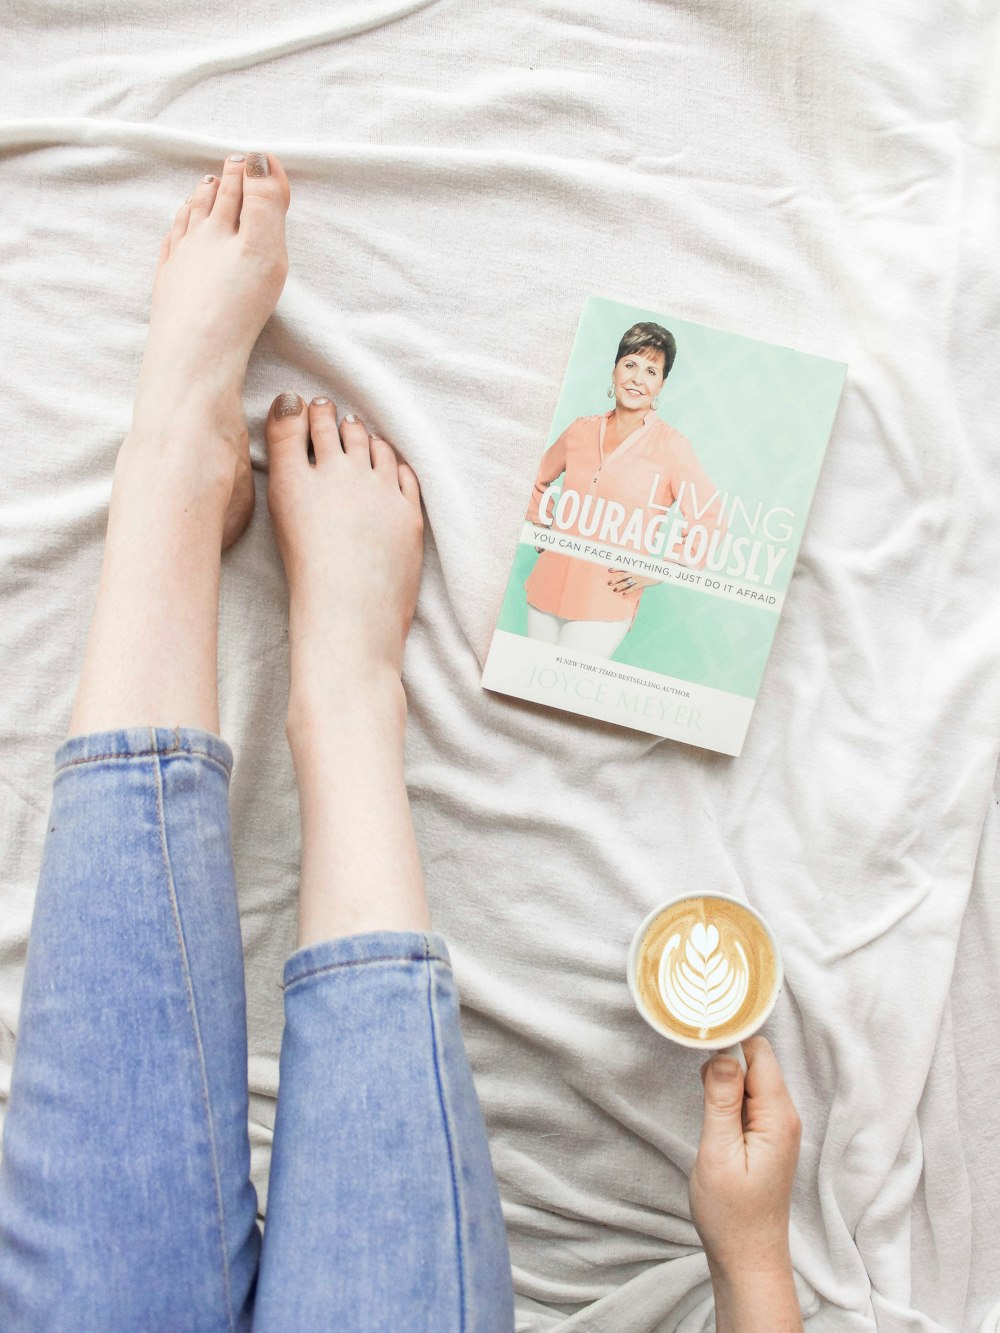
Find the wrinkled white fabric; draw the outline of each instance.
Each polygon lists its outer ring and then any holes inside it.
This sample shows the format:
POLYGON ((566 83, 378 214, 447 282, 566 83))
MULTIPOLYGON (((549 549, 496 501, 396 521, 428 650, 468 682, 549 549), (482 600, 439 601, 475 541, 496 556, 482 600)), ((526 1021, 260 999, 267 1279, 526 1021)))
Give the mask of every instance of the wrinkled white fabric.
POLYGON ((995 776, 1000 720, 997 613, 1000 337, 998 4, 744 3, 543 3, 203 4, 16 0, 8 7, 0 88, 3 458, 0 539, 3 632, 0 1014, 6 1088, 55 747, 65 735, 98 573, 114 457, 128 424, 159 241, 191 186, 233 149, 276 151, 292 179, 289 283, 251 361, 246 394, 259 503, 249 531, 224 559, 220 639, 221 730, 236 752, 231 804, 247 966, 253 1173, 264 1207, 281 1029, 280 967, 294 943, 299 848, 296 797, 283 726, 287 687, 286 588, 267 512, 262 417, 276 392, 328 393, 390 438, 420 476, 428 519, 426 570, 406 658, 408 780, 435 923, 451 946, 509 1231, 522 1332, 698 1333, 712 1326, 711 1288, 686 1198, 701 1122, 698 1057, 662 1042, 633 1012, 623 973, 631 931, 657 900, 694 887, 746 895, 773 924, 785 951, 787 983, 768 1030, 805 1123, 791 1240, 804 1312, 816 1332, 976 1329, 998 1297, 1000 910, 995 776), (849 362, 846 390, 743 756, 734 760, 483 692, 478 682, 581 307, 591 292, 849 362))

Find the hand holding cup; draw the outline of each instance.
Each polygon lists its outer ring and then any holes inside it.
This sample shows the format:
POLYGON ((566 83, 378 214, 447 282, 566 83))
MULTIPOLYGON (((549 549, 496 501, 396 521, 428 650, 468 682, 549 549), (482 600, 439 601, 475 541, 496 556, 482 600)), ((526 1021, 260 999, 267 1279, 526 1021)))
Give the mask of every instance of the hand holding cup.
POLYGON ((677 1044, 715 1055, 701 1068, 706 1098, 701 1142, 690 1184, 692 1219, 705 1247, 714 1289, 717 1333, 792 1333, 803 1328, 792 1273, 788 1239, 792 1185, 802 1129, 770 1044, 755 1034, 773 1010, 784 978, 779 945, 765 920, 748 905, 725 894, 677 897, 653 910, 636 930, 629 952, 627 978, 636 1006, 648 1025, 677 1044))
POLYGON ((689 1186, 692 1219, 705 1248, 716 1296, 717 1327, 753 1328, 743 1311, 757 1311, 774 1322, 760 1324, 761 1329, 798 1329, 802 1324, 793 1282, 788 1240, 792 1189, 802 1128, 772 1048, 765 1038, 757 1035, 743 1043, 748 1066, 745 1076, 736 1059, 718 1054, 701 1067, 705 1093, 702 1138, 689 1186))

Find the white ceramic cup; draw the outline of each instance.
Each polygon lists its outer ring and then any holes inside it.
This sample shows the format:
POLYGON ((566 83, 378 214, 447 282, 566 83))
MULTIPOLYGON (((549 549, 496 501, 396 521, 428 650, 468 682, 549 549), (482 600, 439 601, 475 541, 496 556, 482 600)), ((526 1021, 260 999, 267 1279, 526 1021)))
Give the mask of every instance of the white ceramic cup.
POLYGON ((643 1019, 657 1032, 680 1045, 712 1054, 721 1053, 737 1059, 745 1072, 747 1067, 741 1043, 759 1030, 771 1014, 783 984, 783 966, 779 945, 771 929, 759 912, 742 900, 728 894, 713 891, 709 893, 685 893, 660 903, 649 913, 636 930, 629 949, 627 965, 627 980, 635 1005, 643 1019), (733 903, 756 919, 762 928, 770 944, 775 960, 775 977, 772 992, 764 1005, 744 1028, 716 1041, 689 1038, 670 1029, 646 1008, 640 995, 636 980, 636 966, 641 945, 648 929, 661 913, 684 901, 701 898, 713 898, 733 903))

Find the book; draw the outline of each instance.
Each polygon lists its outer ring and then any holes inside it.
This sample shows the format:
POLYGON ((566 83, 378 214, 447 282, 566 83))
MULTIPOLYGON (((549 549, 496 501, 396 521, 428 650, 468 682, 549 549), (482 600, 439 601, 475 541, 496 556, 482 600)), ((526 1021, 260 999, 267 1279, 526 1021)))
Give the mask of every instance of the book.
POLYGON ((735 756, 740 754, 789 585, 847 371, 844 363, 597 297, 589 297, 580 319, 546 447, 539 461, 482 680, 483 688, 735 756))

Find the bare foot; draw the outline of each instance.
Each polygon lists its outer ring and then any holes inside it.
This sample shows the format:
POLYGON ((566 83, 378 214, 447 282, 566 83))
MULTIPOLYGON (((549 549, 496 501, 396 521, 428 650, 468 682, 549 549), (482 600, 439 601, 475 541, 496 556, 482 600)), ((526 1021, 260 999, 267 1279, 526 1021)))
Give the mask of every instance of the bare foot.
POLYGON ((141 368, 131 427, 123 449, 138 452, 167 445, 176 452, 190 450, 184 460, 204 477, 221 475, 221 485, 231 486, 222 539, 224 549, 245 529, 253 510, 254 491, 242 394, 249 355, 281 292, 288 269, 284 225, 291 192, 282 166, 272 154, 233 155, 224 163, 222 176, 206 176, 177 214, 161 250, 153 288, 149 332, 141 368))
POLYGON ((335 404, 322 398, 307 406, 299 396, 287 392, 272 403, 265 430, 270 460, 268 502, 289 584, 290 691, 286 730, 297 779, 302 832, 298 944, 306 945, 337 936, 380 930, 429 931, 430 918, 404 776, 406 701, 400 677, 405 641, 413 616, 421 574, 423 521, 417 476, 386 441, 370 435, 363 424, 346 418, 338 430, 335 404), (310 441, 316 462, 308 461, 310 441))
POLYGON ((70 736, 132 725, 193 726, 218 734, 217 658, 220 551, 247 525, 254 503, 242 396, 245 368, 254 342, 277 301, 287 268, 284 225, 290 190, 280 163, 261 154, 227 160, 222 180, 207 178, 180 212, 161 250, 154 286, 149 330, 130 429, 116 457, 98 592, 70 726, 70 736))
POLYGON ((346 418, 338 430, 335 403, 321 398, 307 406, 299 396, 280 394, 270 409, 265 429, 270 461, 268 503, 287 576, 290 598, 290 723, 298 711, 311 708, 318 697, 392 677, 398 686, 405 642, 414 611, 421 574, 423 524, 419 486, 415 474, 386 441, 370 435, 362 423, 346 418), (312 465, 308 456, 310 440, 316 461, 312 465))

